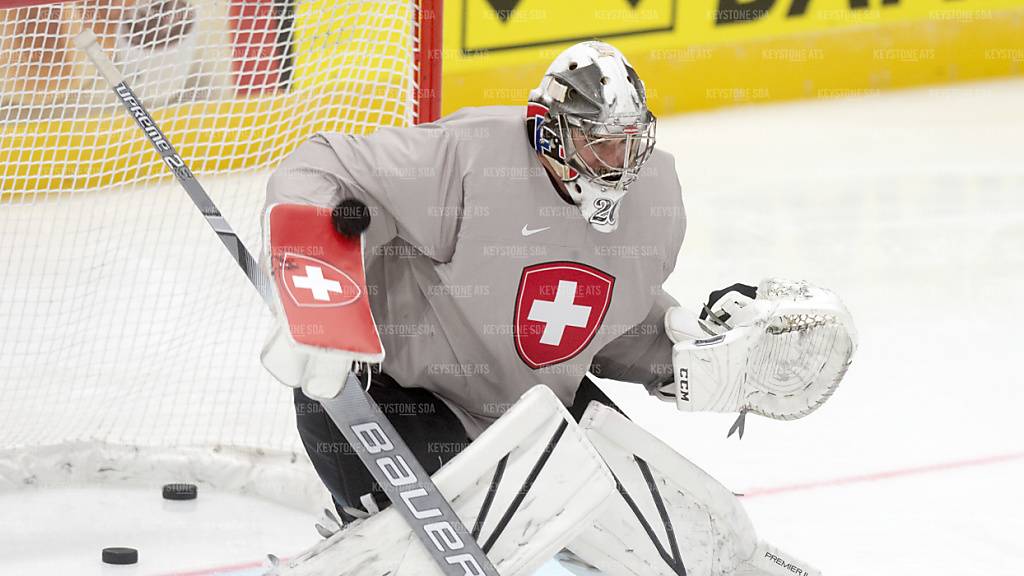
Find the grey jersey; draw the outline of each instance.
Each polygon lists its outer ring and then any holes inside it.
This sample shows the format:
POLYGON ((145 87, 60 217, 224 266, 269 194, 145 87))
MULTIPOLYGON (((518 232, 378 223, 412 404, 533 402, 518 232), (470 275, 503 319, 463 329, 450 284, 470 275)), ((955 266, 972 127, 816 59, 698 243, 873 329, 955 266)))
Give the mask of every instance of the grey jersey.
POLYGON ((681 192, 671 155, 656 150, 622 201, 618 230, 607 234, 593 230, 577 208, 559 196, 526 135, 524 106, 465 109, 431 124, 408 128, 383 128, 368 136, 320 133, 298 147, 277 169, 268 183, 267 203, 304 203, 330 207, 346 197, 357 197, 370 207, 372 220, 364 241, 370 304, 387 354, 382 369, 403 385, 428 388, 450 405, 474 438, 533 385, 546 384, 568 406, 588 369, 598 376, 640 383, 650 388, 671 379, 671 345, 663 329, 664 310, 676 302, 660 288, 674 267, 686 227, 681 192))

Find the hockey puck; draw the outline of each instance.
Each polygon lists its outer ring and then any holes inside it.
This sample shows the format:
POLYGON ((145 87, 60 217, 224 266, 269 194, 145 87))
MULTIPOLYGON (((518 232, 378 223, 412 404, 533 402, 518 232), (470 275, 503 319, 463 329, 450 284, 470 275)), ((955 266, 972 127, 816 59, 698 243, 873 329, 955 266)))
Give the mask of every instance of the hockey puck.
POLYGON ((111 547, 102 549, 102 561, 107 564, 118 565, 125 565, 136 564, 138 561, 138 552, 135 548, 121 547, 111 547))
POLYGON ((169 500, 193 500, 197 498, 197 487, 195 484, 181 483, 164 484, 162 491, 163 498, 169 500))

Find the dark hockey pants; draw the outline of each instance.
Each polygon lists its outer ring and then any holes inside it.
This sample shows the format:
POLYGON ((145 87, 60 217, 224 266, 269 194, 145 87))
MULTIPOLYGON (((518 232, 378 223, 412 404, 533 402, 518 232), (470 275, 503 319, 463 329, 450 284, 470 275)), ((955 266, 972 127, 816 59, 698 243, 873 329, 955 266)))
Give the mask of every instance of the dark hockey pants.
MULTIPOLYGON (((373 376, 369 393, 427 471, 431 475, 468 445, 470 441, 463 426, 453 412, 431 392, 421 388, 405 388, 396 383, 389 375, 381 373, 373 376)), ((359 500, 362 495, 370 493, 382 509, 389 502, 367 470, 320 404, 306 397, 300 389, 295 389, 294 400, 299 434, 317 473, 333 497, 338 514, 346 523, 354 518, 341 509, 346 506, 362 507, 359 500)), ((569 413, 578 421, 591 401, 595 400, 619 409, 589 378, 584 378, 569 413)))

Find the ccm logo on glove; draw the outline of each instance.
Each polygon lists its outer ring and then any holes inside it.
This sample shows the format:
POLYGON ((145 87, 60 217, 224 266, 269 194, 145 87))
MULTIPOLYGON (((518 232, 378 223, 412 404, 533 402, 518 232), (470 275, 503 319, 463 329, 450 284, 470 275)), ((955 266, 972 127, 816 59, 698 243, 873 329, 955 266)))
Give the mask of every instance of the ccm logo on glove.
POLYGON ((688 368, 679 368, 678 400, 689 402, 689 387, 688 368))

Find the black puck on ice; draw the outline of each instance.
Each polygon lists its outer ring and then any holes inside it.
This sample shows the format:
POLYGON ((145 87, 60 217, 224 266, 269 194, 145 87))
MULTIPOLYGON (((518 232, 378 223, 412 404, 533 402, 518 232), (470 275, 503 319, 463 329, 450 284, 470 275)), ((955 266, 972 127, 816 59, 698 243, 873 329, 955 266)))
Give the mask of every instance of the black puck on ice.
POLYGON ((125 565, 136 564, 138 561, 138 552, 135 548, 119 547, 111 547, 102 549, 102 561, 107 564, 118 565, 125 565))
POLYGON ((162 491, 163 498, 169 500, 193 500, 197 498, 197 486, 194 484, 180 483, 164 484, 162 491))

